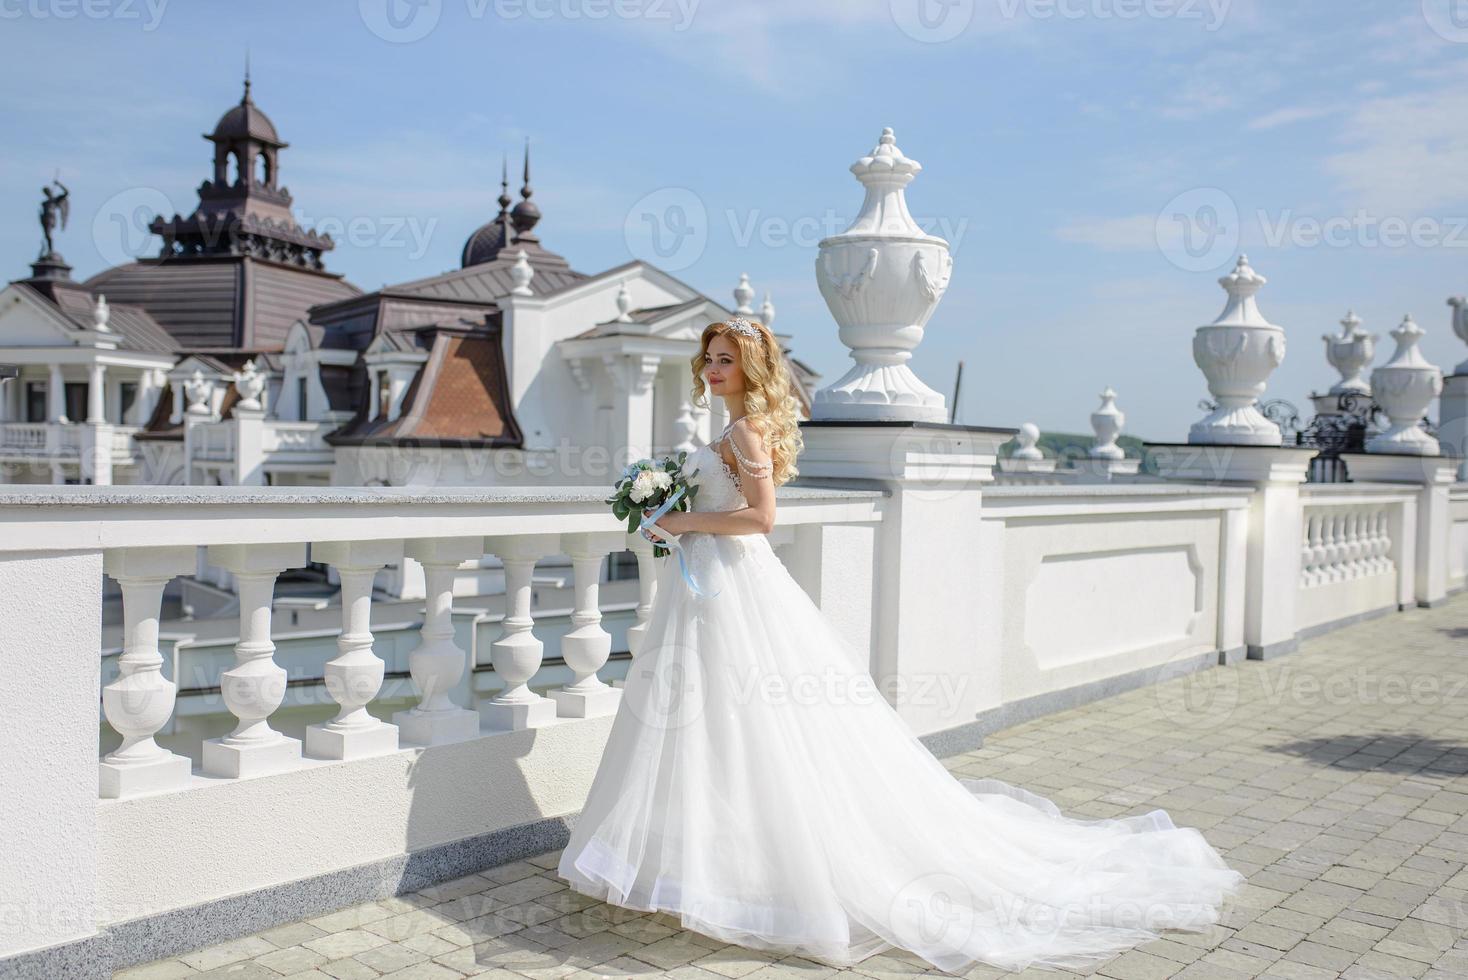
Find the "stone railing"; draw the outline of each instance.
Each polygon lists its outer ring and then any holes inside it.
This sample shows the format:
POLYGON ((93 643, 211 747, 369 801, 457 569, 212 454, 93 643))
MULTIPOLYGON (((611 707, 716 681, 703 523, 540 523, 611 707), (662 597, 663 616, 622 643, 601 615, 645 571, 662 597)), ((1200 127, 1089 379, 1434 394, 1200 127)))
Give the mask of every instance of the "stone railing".
MULTIPOLYGON (((103 931, 113 944, 113 968, 158 956, 158 916, 175 916, 177 949, 199 946, 203 918, 181 912, 209 900, 338 874, 394 854, 415 856, 422 882, 488 848, 546 849, 582 803, 621 695, 599 676, 612 649, 598 598, 605 557, 631 548, 641 569, 627 642, 635 656, 655 597, 651 545, 621 528, 608 514, 603 489, 462 490, 237 488, 13 487, 0 490, 0 589, 8 604, 0 623, 0 648, 22 659, 9 690, 32 692, 4 713, 5 751, 0 765, 10 841, 26 853, 25 867, 2 882, 13 906, 53 912, 0 927, 0 955, 103 931), (159 637, 160 601, 170 580, 196 572, 200 551, 231 574, 240 605, 232 666, 219 675, 217 699, 232 718, 233 730, 198 744, 195 759, 158 744, 175 713, 176 691, 159 646, 176 658, 184 637, 159 637), (333 567, 341 582, 340 629, 324 675, 334 711, 292 737, 274 717, 295 680, 275 659, 276 577, 310 559, 333 567), (428 595, 406 658, 413 696, 394 713, 374 712, 391 648, 379 651, 370 628, 373 578, 383 566, 406 556, 423 565, 428 595), (493 640, 465 643, 456 629, 452 579, 458 567, 491 554, 504 566, 507 598, 493 640), (559 639, 559 685, 542 694, 542 627, 530 602, 535 562, 562 554, 571 560, 570 627, 559 639), (121 589, 123 650, 105 686, 99 671, 104 574, 121 589), (122 743, 98 759, 98 686, 103 717, 122 743), (190 825, 186 841, 153 847, 158 826, 190 825), (481 667, 491 667, 500 684, 487 689, 461 682, 481 667)), ((792 556, 814 542, 826 562, 859 569, 823 531, 846 527, 868 559, 857 594, 870 594, 872 540, 884 514, 881 491, 785 487, 772 540, 790 552, 797 580, 829 601, 840 600, 839 577, 792 556)), ((273 911, 256 907, 229 923, 241 926, 273 911)), ((340 898, 365 885, 354 880, 326 890, 340 898)))
POLYGON ((1396 485, 1338 484, 1308 484, 1301 490, 1302 534, 1297 616, 1299 629, 1308 632, 1381 612, 1392 611, 1412 601, 1414 577, 1411 541, 1415 535, 1416 506, 1414 493, 1396 485))
MULTIPOLYGON (((53 944, 104 943, 113 970, 559 847, 588 790, 621 696, 612 680, 635 667, 655 595, 651 548, 610 521, 600 488, 376 489, 35 487, 0 489, 0 592, 9 604, 0 631, 9 666, 0 785, 7 787, 7 832, 25 863, 0 882, 15 907, 51 911, 0 927, 0 959, 53 944), (171 578, 224 568, 239 601, 236 636, 159 635, 160 601, 171 578), (310 560, 331 567, 342 585, 335 623, 278 630, 277 576, 310 560), (389 609, 373 633, 374 576, 408 557, 422 566, 426 600, 389 609), (502 565, 506 598, 471 609, 454 599, 454 576, 488 555, 502 565), (537 561, 569 560, 564 602, 531 604, 537 561), (632 549, 641 573, 610 602, 600 572, 607 554, 632 549), (121 639, 102 643, 103 575, 121 592, 121 639), (611 664, 611 615, 632 659, 611 664), (191 833, 160 839, 158 827, 188 826, 191 833), (99 753, 98 700, 107 750, 99 753)), ((1279 655, 1252 632, 1251 611, 1288 597, 1289 636, 1307 635, 1381 611, 1442 600, 1433 583, 1461 575, 1468 532, 1468 488, 1403 483, 1306 486, 1262 509, 1268 489, 1229 481, 988 488, 931 468, 914 480, 820 478, 780 490, 775 552, 926 745, 941 756, 977 744, 985 733, 1053 710, 1249 656, 1279 655), (1256 520, 1293 528, 1261 564, 1254 559, 1256 520)))
POLYGON ((995 564, 990 588, 977 597, 997 634, 993 647, 1003 655, 993 666, 999 684, 986 711, 996 729, 1082 700, 1158 680, 1157 671, 1179 672, 1243 658, 1244 551, 1251 491, 1247 488, 1149 484, 992 488, 984 494, 983 524, 995 564))
POLYGON ((338 427, 340 423, 324 423, 308 421, 291 421, 266 419, 263 424, 261 443, 261 450, 267 454, 276 453, 288 454, 331 453, 331 448, 325 441, 325 436, 338 427))
POLYGON ((0 425, 0 446, 8 450, 19 450, 27 453, 44 454, 47 444, 47 433, 49 422, 7 422, 0 425))

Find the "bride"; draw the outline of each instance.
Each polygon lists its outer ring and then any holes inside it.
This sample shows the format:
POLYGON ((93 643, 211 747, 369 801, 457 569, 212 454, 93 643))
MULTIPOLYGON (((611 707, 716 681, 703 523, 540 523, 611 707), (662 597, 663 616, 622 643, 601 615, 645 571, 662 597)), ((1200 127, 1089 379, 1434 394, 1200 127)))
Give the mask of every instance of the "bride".
POLYGON ((723 397, 731 422, 719 438, 691 454, 685 464, 698 488, 693 512, 669 512, 653 526, 683 546, 696 590, 686 582, 676 558, 662 563, 644 642, 630 668, 603 757, 557 870, 575 891, 618 906, 675 914, 686 928, 729 943, 846 966, 893 947, 909 950, 942 971, 963 972, 980 962, 1009 970, 1040 967, 1086 968, 1170 929, 1205 930, 1243 880, 1194 828, 1176 827, 1164 811, 1096 821, 1065 817, 1051 801, 999 780, 957 778, 935 759, 880 694, 859 653, 835 631, 774 554, 766 536, 776 521, 775 487, 796 476, 795 458, 802 447, 793 384, 774 336, 761 324, 737 316, 705 328, 693 367, 696 404, 707 389, 723 397))

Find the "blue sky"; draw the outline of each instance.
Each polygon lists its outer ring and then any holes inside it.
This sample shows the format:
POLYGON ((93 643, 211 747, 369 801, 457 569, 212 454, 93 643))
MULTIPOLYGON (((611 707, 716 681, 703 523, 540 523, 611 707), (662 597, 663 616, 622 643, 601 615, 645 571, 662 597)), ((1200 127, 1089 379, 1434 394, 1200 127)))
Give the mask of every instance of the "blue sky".
POLYGON ((1207 389, 1189 354, 1192 330, 1218 313, 1224 294, 1215 283, 1241 246, 1269 282, 1259 298, 1264 313, 1288 330, 1290 350, 1269 391, 1298 403, 1333 381, 1320 338, 1351 307, 1381 339, 1378 364, 1390 354, 1389 330, 1409 311, 1427 331, 1425 354, 1448 370, 1468 356, 1450 330, 1446 296, 1468 291, 1468 29, 1447 0, 1377 3, 1313 0, 760 0, 339 0, 235 3, 171 0, 0 0, 0 120, 10 140, 0 166, 0 246, 8 276, 21 277, 38 249, 38 190, 58 169, 73 193, 72 223, 58 245, 82 276, 151 248, 136 231, 139 214, 191 210, 210 155, 201 135, 237 99, 248 47, 256 100, 291 144, 280 165, 302 222, 331 231, 339 244, 328 265, 365 289, 455 267, 464 238, 494 212, 501 156, 531 139, 543 242, 590 273, 641 255, 725 302, 742 271, 771 295, 797 355, 833 381, 849 363, 814 283, 815 241, 854 215, 862 192, 846 168, 891 125, 903 150, 925 166, 908 193, 912 212, 954 244, 954 278, 913 364, 930 386, 949 392, 957 359, 965 362, 959 421, 1083 432, 1103 386, 1115 386, 1132 435, 1182 439, 1207 389), (681 205, 683 246, 660 257, 643 231, 642 212, 667 213, 681 205))

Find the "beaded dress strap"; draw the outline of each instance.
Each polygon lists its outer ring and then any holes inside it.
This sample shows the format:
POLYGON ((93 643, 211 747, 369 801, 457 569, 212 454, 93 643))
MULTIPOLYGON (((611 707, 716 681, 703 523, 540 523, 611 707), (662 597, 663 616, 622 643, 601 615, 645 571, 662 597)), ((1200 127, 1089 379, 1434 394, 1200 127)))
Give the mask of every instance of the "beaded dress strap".
POLYGON ((721 437, 728 440, 739 466, 757 478, 763 478, 770 477, 772 472, 772 462, 759 462, 748 459, 743 453, 735 440, 730 435, 734 422, 731 421, 726 427, 721 437))

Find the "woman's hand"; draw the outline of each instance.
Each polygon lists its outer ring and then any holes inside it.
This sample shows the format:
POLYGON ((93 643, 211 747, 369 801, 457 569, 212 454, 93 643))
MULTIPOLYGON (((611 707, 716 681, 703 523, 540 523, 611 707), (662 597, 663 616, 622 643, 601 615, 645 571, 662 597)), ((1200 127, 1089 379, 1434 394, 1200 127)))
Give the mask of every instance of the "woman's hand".
MULTIPOLYGON (((670 535, 676 536, 684 533, 683 521, 685 517, 684 512, 676 511, 670 511, 658 519, 651 527, 660 529, 670 535)), ((660 544, 664 543, 663 538, 652 531, 648 530, 654 541, 660 544)), ((643 510, 643 516, 647 517, 653 513, 653 508, 648 508, 643 510)))

